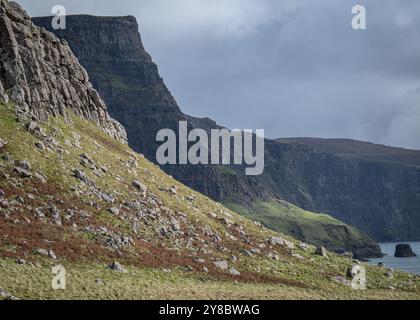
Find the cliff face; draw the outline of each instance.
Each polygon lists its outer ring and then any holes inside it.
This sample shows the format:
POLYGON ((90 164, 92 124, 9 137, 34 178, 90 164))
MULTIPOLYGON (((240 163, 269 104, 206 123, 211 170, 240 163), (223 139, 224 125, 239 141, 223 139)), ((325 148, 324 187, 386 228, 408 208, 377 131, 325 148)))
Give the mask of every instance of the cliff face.
MULTIPOLYGON (((158 68, 144 48, 138 30, 138 25, 134 17, 98 17, 83 15, 67 16, 67 30, 52 30, 51 25, 51 17, 32 18, 34 23, 55 33, 58 37, 66 40, 79 60, 88 71, 93 84, 107 103, 110 113, 116 119, 123 124, 127 132, 129 144, 135 150, 142 153, 150 160, 156 162, 156 150, 159 145, 156 141, 156 133, 163 128, 167 128, 177 131, 179 121, 187 121, 189 129, 200 128, 207 130, 214 128, 220 128, 214 121, 208 118, 196 118, 183 114, 172 95, 164 83, 158 72, 158 68)), ((240 195, 242 199, 251 202, 257 197, 266 199, 270 199, 274 196, 257 179, 248 179, 242 175, 243 168, 238 169, 234 167, 224 170, 211 166, 169 166, 163 166, 164 170, 186 184, 207 195, 218 200, 226 199, 235 194, 240 195), (241 171, 241 175, 237 175, 235 170, 241 171)))
MULTIPOLYGON (((217 200, 232 206, 239 204, 254 212, 254 218, 258 219, 261 208, 255 204, 259 201, 268 202, 278 199, 283 199, 313 212, 325 212, 366 232, 377 240, 420 239, 420 223, 419 216, 420 196, 419 169, 402 163, 379 163, 362 159, 343 158, 333 153, 317 150, 309 146, 276 141, 266 140, 265 169, 263 176, 253 177, 244 176, 243 168, 206 166, 163 166, 166 172, 195 189, 217 200)), ((182 113, 160 77, 157 68, 143 47, 134 17, 104 18, 84 16, 69 16, 67 30, 53 31, 61 38, 65 38, 89 73, 93 83, 107 102, 111 114, 126 127, 130 145, 149 159, 155 161, 156 144, 155 139, 157 131, 163 128, 177 129, 178 120, 187 120, 190 128, 214 128, 218 127, 212 120, 192 118, 182 113)), ((36 24, 50 28, 51 18, 33 18, 36 24)))
POLYGON ((271 161, 266 168, 265 177, 277 194, 281 194, 289 202, 296 203, 307 210, 328 213, 341 220, 357 227, 375 239, 382 241, 405 240, 418 240, 420 236, 420 168, 415 165, 402 164, 394 161, 374 161, 372 155, 366 158, 348 157, 318 150, 305 145, 285 143, 274 143, 268 144, 271 161), (271 176, 276 177, 278 181, 268 180, 271 176))
POLYGON ((104 103, 90 83, 87 73, 84 68, 80 65, 65 41, 61 41, 52 34, 44 29, 34 26, 29 17, 16 3, 0 0, 0 95, 4 101, 12 100, 20 107, 16 110, 21 118, 43 121, 47 120, 49 115, 62 116, 67 116, 67 111, 71 110, 78 115, 95 122, 108 134, 116 139, 125 140, 126 135, 123 127, 109 116, 104 103))

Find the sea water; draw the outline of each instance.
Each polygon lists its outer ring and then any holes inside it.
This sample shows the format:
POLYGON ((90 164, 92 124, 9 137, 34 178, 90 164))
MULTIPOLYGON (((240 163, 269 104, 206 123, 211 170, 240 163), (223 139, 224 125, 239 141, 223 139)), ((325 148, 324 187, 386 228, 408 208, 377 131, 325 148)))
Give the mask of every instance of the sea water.
POLYGON ((383 253, 386 254, 383 258, 377 259, 370 259, 371 263, 376 265, 381 262, 386 267, 406 271, 411 273, 420 274, 420 242, 401 242, 397 243, 381 243, 379 244, 383 253), (402 258, 398 258, 394 257, 395 250, 396 244, 403 243, 410 244, 412 249, 417 256, 418 257, 402 258))

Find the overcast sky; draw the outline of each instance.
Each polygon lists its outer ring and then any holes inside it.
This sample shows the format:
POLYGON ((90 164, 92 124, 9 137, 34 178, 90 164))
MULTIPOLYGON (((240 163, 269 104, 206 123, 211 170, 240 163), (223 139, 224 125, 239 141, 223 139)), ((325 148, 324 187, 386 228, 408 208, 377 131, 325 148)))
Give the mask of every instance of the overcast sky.
POLYGON ((273 138, 297 136, 351 138, 397 146, 420 149, 420 1, 414 0, 216 0, 17 0, 32 15, 50 15, 52 6, 56 4, 65 5, 68 14, 84 13, 98 15, 133 15, 137 17, 144 44, 158 65, 162 76, 184 112, 196 116, 209 116, 222 125, 232 128, 261 128, 266 130, 266 136, 273 138), (367 10, 367 30, 356 31, 351 28, 352 8, 356 4, 364 4, 367 10))

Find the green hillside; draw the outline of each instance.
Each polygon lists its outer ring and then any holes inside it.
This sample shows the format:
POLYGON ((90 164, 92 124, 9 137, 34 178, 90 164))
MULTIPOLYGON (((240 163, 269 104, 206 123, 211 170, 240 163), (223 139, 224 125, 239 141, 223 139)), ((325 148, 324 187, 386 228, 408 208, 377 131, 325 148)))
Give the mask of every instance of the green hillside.
POLYGON ((419 278, 402 272, 392 272, 386 269, 366 265, 368 277, 368 290, 356 291, 350 288, 346 272, 354 263, 351 259, 330 253, 326 257, 315 255, 315 248, 273 232, 231 211, 179 183, 125 145, 105 135, 101 129, 90 122, 72 115, 68 119, 53 116, 44 124, 34 126, 32 122, 16 121, 14 106, 0 104, 0 138, 3 142, 0 152, 0 187, 2 191, 0 223, 0 291, 22 299, 111 298, 161 299, 190 298, 302 298, 396 298, 407 299, 420 297, 419 278), (51 266, 61 263, 68 271, 67 290, 51 290, 51 266), (108 266, 117 260, 127 272, 112 271, 108 266), (273 237, 281 237, 282 244, 272 241, 273 237))

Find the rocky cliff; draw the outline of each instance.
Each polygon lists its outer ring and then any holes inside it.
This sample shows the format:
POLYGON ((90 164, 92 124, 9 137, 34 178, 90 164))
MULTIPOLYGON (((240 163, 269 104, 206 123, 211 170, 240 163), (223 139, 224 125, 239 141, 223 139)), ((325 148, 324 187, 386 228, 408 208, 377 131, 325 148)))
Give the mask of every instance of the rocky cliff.
MULTIPOLYGON (((49 29, 59 37, 66 39, 80 61, 88 70, 93 83, 107 103, 111 114, 126 127, 130 146, 137 151, 143 153, 150 161, 155 161, 156 143, 156 133, 163 128, 178 129, 178 120, 187 120, 190 128, 218 128, 217 124, 209 119, 199 119, 183 114, 158 73, 158 69, 143 47, 135 18, 129 17, 111 18, 84 16, 68 16, 67 21, 67 30, 56 30, 51 29, 51 18, 33 18, 34 23, 49 29)), ((314 244, 322 242, 331 249, 340 251, 347 250, 358 252, 364 256, 374 256, 379 254, 379 248, 374 242, 364 235, 343 224, 337 227, 336 222, 329 219, 321 221, 314 216, 303 213, 292 215, 282 207, 277 205, 279 199, 283 199, 321 213, 321 207, 315 202, 310 202, 311 195, 306 192, 318 192, 306 187, 307 180, 305 176, 311 167, 322 166, 324 159, 308 148, 266 140, 266 167, 264 175, 257 177, 245 177, 243 167, 229 166, 162 166, 165 171, 180 181, 209 196, 277 230, 291 234, 302 240, 310 239, 314 244)), ((341 199, 328 199, 336 208, 326 212, 337 216, 341 207, 341 199)), ((310 174, 321 177, 324 173, 315 171, 310 174)), ((328 181, 330 188, 335 189, 333 181, 328 181)))
POLYGON ((267 180, 276 192, 292 203, 297 203, 306 210, 326 212, 341 220, 357 227, 378 241, 415 240, 420 239, 420 170, 418 166, 387 160, 385 156, 379 156, 382 160, 377 162, 377 156, 371 154, 367 157, 357 157, 354 153, 349 157, 317 149, 310 146, 292 143, 271 144, 269 153, 276 159, 267 168, 265 175, 278 177, 278 182, 267 180))
MULTIPOLYGON (((365 265, 369 281, 368 288, 362 292, 351 288, 356 261, 349 254, 339 255, 280 234, 234 212, 191 189, 167 175, 159 168, 134 151, 123 140, 111 137, 104 124, 76 109, 76 104, 67 104, 61 113, 40 112, 49 103, 37 104, 38 100, 9 101, 2 91, 0 106, 0 299, 49 299, 53 300, 108 299, 268 299, 295 298, 338 299, 387 298, 414 299, 420 296, 419 277, 377 266, 365 265), (45 119, 37 124, 37 130, 22 121, 22 116, 45 119), (51 274, 52 266, 58 277, 51 274)), ((7 16, 25 15, 19 7, 1 2, 1 8, 7 9, 7 16)), ((48 55, 40 56, 25 68, 35 70, 49 61, 48 55)), ((30 33, 19 44, 20 54, 31 51, 30 33)), ((42 42, 44 47, 55 47, 56 38, 50 37, 42 42)), ((16 60, 6 55, 1 64, 15 66, 16 60)), ((45 80, 49 70, 40 70, 39 77, 45 80)), ((84 94, 85 88, 75 88, 75 95, 84 94)), ((22 82, 30 93, 33 87, 30 82, 22 82)), ((47 87, 55 96, 61 93, 47 87)), ((0 43, 1 49, 9 47, 0 43)), ((33 29, 28 20, 27 26, 33 29)))
POLYGON ((0 90, 0 95, 6 102, 10 99, 19 106, 17 112, 22 119, 43 121, 47 120, 49 115, 66 117, 69 110, 96 123, 108 134, 116 139, 125 140, 126 136, 124 129, 119 123, 110 118, 105 104, 91 84, 86 71, 78 62, 66 42, 57 38, 54 34, 33 25, 28 15, 22 10, 18 4, 4 0, 0 0, 0 90))

